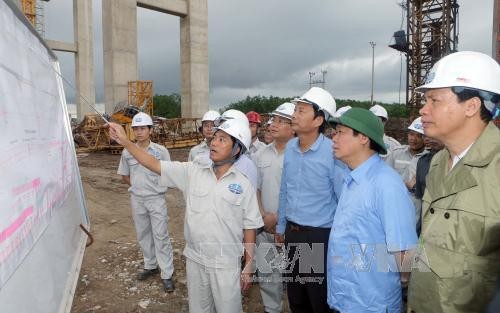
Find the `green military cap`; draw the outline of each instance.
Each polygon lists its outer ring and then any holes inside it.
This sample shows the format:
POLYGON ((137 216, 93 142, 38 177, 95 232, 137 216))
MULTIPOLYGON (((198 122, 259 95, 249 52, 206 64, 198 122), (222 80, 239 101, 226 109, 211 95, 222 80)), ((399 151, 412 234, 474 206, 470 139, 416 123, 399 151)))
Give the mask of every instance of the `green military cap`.
POLYGON ((378 152, 382 154, 386 154, 387 152, 386 147, 383 141, 384 129, 383 125, 379 118, 370 111, 366 109, 360 108, 351 108, 339 117, 333 118, 332 122, 336 124, 340 124, 350 128, 358 132, 363 134, 371 139, 379 148, 378 152))

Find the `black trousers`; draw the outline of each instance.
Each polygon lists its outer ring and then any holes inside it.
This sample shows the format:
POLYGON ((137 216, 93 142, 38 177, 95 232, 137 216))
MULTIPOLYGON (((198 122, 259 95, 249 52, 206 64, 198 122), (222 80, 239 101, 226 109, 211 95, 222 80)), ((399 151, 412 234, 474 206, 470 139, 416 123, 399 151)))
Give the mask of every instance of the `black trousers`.
POLYGON ((323 313, 332 312, 329 308, 327 301, 326 261, 330 228, 320 228, 301 225, 288 221, 285 232, 285 246, 288 258, 287 266, 283 274, 284 278, 287 283, 287 292, 290 309, 294 313, 323 313))

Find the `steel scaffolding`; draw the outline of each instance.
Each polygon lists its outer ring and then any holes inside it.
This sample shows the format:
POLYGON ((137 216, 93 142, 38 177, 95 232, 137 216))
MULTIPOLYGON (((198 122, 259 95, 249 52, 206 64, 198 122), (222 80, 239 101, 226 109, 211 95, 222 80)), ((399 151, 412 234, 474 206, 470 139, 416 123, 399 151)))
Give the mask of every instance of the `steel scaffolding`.
POLYGON ((423 84, 433 64, 442 57, 450 53, 457 51, 458 39, 458 12, 459 6, 456 0, 409 0, 406 5, 407 11, 407 37, 408 47, 406 52, 407 58, 407 84, 406 103, 414 115, 422 105, 422 96, 414 91, 415 88, 423 84))

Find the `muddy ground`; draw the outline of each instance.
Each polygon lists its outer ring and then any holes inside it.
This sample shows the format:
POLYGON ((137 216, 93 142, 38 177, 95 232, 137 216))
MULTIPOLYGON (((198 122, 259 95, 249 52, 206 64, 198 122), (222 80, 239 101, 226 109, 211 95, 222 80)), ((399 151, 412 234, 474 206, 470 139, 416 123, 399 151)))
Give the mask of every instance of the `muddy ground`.
MULTIPOLYGON (((136 240, 135 230, 132 221, 130 203, 126 185, 121 182, 121 177, 116 174, 120 156, 107 153, 78 154, 78 159, 91 222, 91 232, 95 242, 86 249, 71 312, 188 312, 187 293, 185 271, 185 262, 182 252, 184 245, 183 233, 184 201, 180 190, 170 189, 167 195, 170 234, 174 251, 174 263, 175 269, 174 278, 176 289, 171 295, 164 292, 158 275, 146 281, 136 281, 135 274, 143 267, 142 256, 136 240)), ((244 312, 263 312, 258 286, 254 285, 244 300, 244 312)), ((169 150, 173 160, 187 160, 188 149, 169 150)))

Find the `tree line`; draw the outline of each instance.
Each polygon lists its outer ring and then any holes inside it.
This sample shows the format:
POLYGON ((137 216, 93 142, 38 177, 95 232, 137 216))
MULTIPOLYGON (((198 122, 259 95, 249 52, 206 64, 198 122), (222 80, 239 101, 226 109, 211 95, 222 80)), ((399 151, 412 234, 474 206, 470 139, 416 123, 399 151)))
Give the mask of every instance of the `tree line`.
MULTIPOLYGON (((218 111, 222 112, 229 109, 236 109, 243 112, 254 111, 261 113, 269 113, 271 112, 282 103, 291 101, 293 97, 288 98, 272 96, 247 96, 246 98, 230 104, 218 111)), ((153 99, 154 105, 154 115, 169 118, 176 118, 181 116, 181 96, 175 92, 169 95, 155 95, 153 99)), ((377 104, 382 105, 388 112, 389 116, 394 117, 409 117, 410 111, 404 104, 390 103, 385 103, 377 102, 377 104)), ((370 101, 363 101, 348 99, 336 99, 337 109, 344 106, 359 107, 368 109, 371 105, 370 101)))

